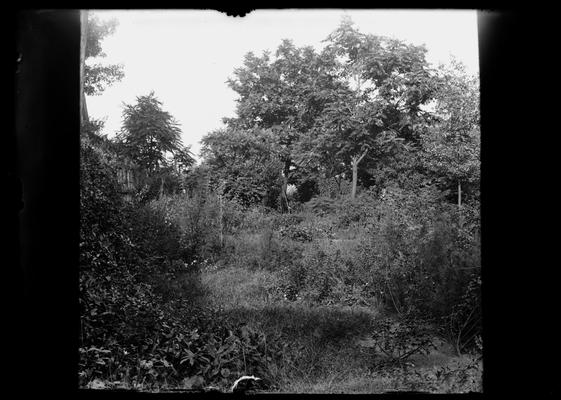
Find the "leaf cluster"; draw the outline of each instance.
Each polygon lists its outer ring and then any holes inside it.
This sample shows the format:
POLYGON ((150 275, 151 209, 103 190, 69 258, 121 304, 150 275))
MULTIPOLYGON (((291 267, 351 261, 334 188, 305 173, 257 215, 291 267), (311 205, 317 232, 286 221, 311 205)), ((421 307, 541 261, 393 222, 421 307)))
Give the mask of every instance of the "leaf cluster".
POLYGON ((124 76, 123 65, 119 64, 115 64, 105 65, 101 63, 94 63, 90 60, 107 56, 102 52, 102 42, 108 36, 114 34, 118 25, 117 19, 102 20, 95 14, 88 12, 88 18, 86 30, 86 38, 85 55, 87 62, 84 66, 84 72, 85 76, 84 85, 84 93, 87 95, 99 95, 109 86, 116 82, 120 81, 124 76))

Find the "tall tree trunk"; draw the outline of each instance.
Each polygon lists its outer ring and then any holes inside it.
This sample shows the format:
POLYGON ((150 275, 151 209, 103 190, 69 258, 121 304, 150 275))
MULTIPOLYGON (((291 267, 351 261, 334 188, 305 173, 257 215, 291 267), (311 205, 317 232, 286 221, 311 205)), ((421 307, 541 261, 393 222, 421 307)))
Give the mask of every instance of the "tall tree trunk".
POLYGON ((356 196, 358 169, 358 165, 367 153, 369 151, 367 150, 361 155, 352 157, 351 161, 352 169, 352 184, 351 197, 353 200, 356 196))
POLYGON ((80 47, 80 122, 83 123, 88 121, 88 116, 85 95, 84 91, 85 75, 85 55, 87 39, 87 29, 88 11, 83 9, 80 13, 81 34, 80 47))

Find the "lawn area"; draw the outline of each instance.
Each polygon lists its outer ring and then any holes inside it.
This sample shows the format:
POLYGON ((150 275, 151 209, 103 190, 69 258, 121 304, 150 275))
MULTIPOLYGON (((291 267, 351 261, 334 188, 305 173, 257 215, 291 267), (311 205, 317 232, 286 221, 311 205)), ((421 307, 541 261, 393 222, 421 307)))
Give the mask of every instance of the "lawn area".
POLYGON ((277 385, 269 391, 284 393, 382 393, 390 391, 425 391, 439 393, 477 391, 481 388, 481 363, 472 356, 455 356, 452 346, 435 336, 434 341, 435 347, 427 354, 414 354, 402 368, 379 369, 377 365, 384 355, 375 350, 375 344, 370 334, 381 311, 377 309, 358 306, 316 306, 300 302, 290 302, 275 294, 274 287, 279 278, 277 273, 264 270, 255 270, 233 267, 211 267, 202 271, 201 279, 208 302, 220 307, 231 319, 272 336, 276 335, 287 343, 290 362, 271 366, 273 374, 277 379, 277 385))

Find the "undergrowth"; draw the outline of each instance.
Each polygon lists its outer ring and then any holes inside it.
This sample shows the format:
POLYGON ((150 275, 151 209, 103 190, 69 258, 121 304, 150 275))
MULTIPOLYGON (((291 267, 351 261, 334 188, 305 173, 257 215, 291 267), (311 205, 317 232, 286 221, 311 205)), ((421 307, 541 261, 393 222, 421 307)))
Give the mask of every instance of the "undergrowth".
POLYGON ((408 389, 435 392, 481 391, 481 363, 474 354, 481 353, 479 254, 476 218, 465 218, 459 226, 453 209, 438 202, 430 190, 413 193, 397 189, 388 191, 383 199, 364 192, 356 201, 318 198, 295 214, 264 213, 260 208, 245 209, 231 201, 220 201, 212 194, 164 196, 155 201, 126 203, 117 196, 113 162, 86 142, 82 144, 80 297, 81 317, 80 348, 80 387, 119 387, 142 390, 195 389, 213 386, 224 392, 242 374, 262 377, 260 390, 275 392, 379 392, 408 389), (435 354, 434 337, 445 337, 454 352, 440 353, 444 361, 437 365, 414 367, 418 360, 435 354), (368 338, 374 345, 365 348, 356 343, 358 338, 368 338), (222 207, 223 224, 218 223, 217 203, 222 207))

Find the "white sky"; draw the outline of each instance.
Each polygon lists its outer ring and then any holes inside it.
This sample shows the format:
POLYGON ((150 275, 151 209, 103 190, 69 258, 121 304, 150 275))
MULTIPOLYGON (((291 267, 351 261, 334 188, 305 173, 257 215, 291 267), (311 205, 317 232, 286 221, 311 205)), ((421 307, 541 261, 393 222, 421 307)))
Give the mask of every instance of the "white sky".
POLYGON ((245 54, 251 50, 257 55, 268 49, 273 53, 284 38, 292 39, 297 47, 309 45, 319 48, 322 41, 339 25, 342 15, 348 14, 361 32, 395 37, 414 44, 425 44, 428 50, 427 58, 430 63, 448 62, 451 54, 463 62, 471 73, 478 73, 477 11, 443 10, 335 10, 271 10, 255 11, 245 17, 229 17, 217 11, 190 10, 142 11, 95 11, 101 19, 116 17, 120 21, 115 34, 106 38, 101 47, 108 57, 99 60, 104 63, 123 63, 125 76, 122 81, 114 84, 99 96, 87 96, 87 104, 90 117, 106 120, 104 132, 111 137, 121 126, 122 103, 133 104, 137 96, 146 95, 153 89, 156 96, 163 104, 163 109, 171 113, 179 123, 183 133, 183 143, 191 146, 191 151, 198 156, 200 139, 207 133, 222 126, 222 117, 234 117, 236 93, 226 85, 226 81, 242 63, 245 54))

